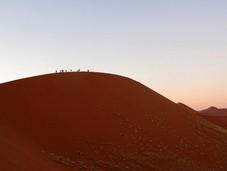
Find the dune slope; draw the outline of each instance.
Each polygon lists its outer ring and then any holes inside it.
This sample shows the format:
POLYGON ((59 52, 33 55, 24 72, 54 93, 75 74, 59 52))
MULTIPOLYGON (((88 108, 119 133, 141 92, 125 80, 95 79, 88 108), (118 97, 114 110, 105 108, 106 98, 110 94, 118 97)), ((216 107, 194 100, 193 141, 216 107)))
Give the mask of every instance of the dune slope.
POLYGON ((136 81, 124 77, 108 74, 79 72, 81 73, 57 73, 19 80, 0 85, 0 131, 0 170, 30 170, 34 168, 41 170, 71 170, 182 170, 226 170, 227 156, 227 135, 225 130, 218 129, 189 110, 185 110, 169 100, 136 81))

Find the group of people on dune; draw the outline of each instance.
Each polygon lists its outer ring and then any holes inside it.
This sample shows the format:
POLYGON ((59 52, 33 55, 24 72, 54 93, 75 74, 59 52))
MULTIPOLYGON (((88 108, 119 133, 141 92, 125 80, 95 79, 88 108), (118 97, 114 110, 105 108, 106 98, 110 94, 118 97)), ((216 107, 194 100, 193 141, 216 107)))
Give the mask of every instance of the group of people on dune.
MULTIPOLYGON (((59 72, 61 73, 68 72, 74 72, 72 69, 68 70, 63 70, 62 68, 59 72)), ((79 69, 75 72, 80 72, 82 70, 79 69)), ((55 72, 58 73, 58 71, 57 69, 55 72)), ((90 72, 88 68, 87 72, 90 72)))

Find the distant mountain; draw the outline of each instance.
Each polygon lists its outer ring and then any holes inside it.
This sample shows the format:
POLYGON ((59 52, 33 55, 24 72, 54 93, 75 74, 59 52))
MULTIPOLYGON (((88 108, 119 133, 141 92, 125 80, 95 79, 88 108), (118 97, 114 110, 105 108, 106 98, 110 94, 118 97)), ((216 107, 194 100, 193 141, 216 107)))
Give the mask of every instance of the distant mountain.
POLYGON ((200 110, 200 115, 204 118, 222 127, 227 129, 227 109, 224 108, 220 109, 217 108, 212 106, 212 107, 207 108, 209 109, 205 109, 201 111, 200 110))
POLYGON ((178 105, 136 81, 125 77, 110 74, 87 72, 78 72, 76 73, 59 73, 40 76, 0 84, 0 171, 7 171, 76 171, 80 170, 111 171, 159 171, 163 170, 178 171, 204 171, 208 170, 227 171, 227 131, 208 122, 200 117, 193 110, 178 105))
POLYGON ((227 116, 227 109, 225 108, 220 108, 220 109, 216 107, 211 106, 211 107, 208 108, 200 111, 201 114, 205 115, 209 115, 212 116, 210 115, 217 116, 227 116))

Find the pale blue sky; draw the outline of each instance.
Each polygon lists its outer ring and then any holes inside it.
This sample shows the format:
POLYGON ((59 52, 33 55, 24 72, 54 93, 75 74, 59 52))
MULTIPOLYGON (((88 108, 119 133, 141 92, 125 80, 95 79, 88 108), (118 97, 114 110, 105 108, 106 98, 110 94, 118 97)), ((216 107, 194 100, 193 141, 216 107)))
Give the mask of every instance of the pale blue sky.
POLYGON ((109 72, 127 76, 139 81, 165 96, 176 102, 183 102, 194 108, 199 109, 214 105, 218 107, 227 107, 227 0, 221 0, 19 0, 0 0, 0 83, 24 77, 52 72, 56 69, 90 69, 96 71, 109 72))

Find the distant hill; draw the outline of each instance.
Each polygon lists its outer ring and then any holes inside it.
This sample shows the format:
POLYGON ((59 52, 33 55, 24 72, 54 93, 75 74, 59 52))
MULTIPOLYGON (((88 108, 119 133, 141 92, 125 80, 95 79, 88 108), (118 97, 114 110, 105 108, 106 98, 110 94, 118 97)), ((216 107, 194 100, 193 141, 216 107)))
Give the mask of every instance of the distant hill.
POLYGON ((218 125, 227 129, 227 109, 224 108, 220 109, 219 109, 215 107, 210 107, 207 109, 203 109, 205 110, 200 111, 201 116, 206 119, 218 125))
POLYGON ((201 114, 205 115, 209 115, 212 116, 210 115, 217 116, 227 116, 227 109, 225 108, 219 108, 221 109, 211 106, 213 107, 210 107, 206 109, 200 111, 201 114))
POLYGON ((138 82, 125 77, 110 74, 87 72, 78 72, 76 73, 59 73, 40 76, 0 84, 0 170, 9 171, 34 171, 38 170, 59 171, 77 170, 140 171, 152 171, 171 170, 175 171, 208 170, 227 171, 227 130, 215 126, 200 117, 192 111, 178 105, 138 82))

